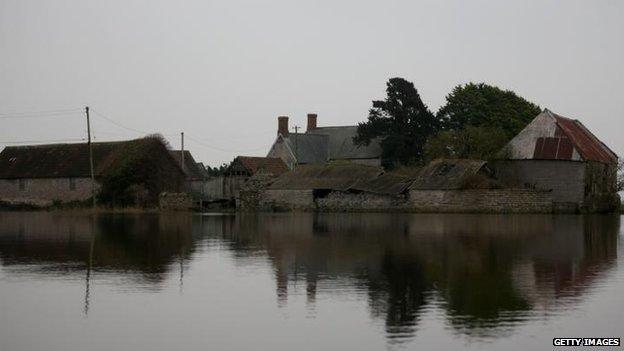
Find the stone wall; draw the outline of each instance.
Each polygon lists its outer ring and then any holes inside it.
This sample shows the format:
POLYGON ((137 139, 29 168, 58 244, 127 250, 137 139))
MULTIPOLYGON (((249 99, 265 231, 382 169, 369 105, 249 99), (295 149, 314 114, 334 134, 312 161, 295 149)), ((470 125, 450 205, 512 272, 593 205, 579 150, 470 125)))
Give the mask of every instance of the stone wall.
POLYGON ((410 205, 411 210, 419 212, 453 212, 464 213, 468 212, 489 213, 548 213, 553 211, 551 192, 528 189, 470 189, 468 190, 411 190, 409 196, 410 205))
POLYGON ((503 161, 496 161, 489 164, 495 173, 495 177, 508 187, 522 187, 539 189, 552 191, 552 198, 554 202, 563 204, 568 203, 578 206, 583 202, 585 189, 585 168, 586 164, 583 162, 560 160, 507 160, 503 161))
POLYGON ((409 204, 405 196, 396 196, 382 195, 367 193, 355 193, 333 192, 322 198, 315 199, 317 209, 321 211, 370 211, 380 211, 405 210, 409 209, 409 204))
POLYGON ((189 194, 183 193, 170 193, 164 192, 159 195, 159 208, 162 210, 188 210, 192 208, 193 204, 192 198, 189 194))
POLYGON ((298 210, 314 210, 316 206, 314 202, 312 190, 279 190, 269 189, 262 192, 258 200, 258 209, 261 210, 277 211, 298 210))
MULTIPOLYGON (((29 204, 39 206, 48 206, 53 204, 53 202, 64 202, 83 201, 91 198, 91 183, 91 178, 61 178, 38 178, 34 179, 22 179, 24 187, 22 191, 20 188, 20 180, 16 179, 0 179, 0 201, 12 204, 29 204), (76 186, 70 187, 71 181, 76 186)), ((96 184, 96 192, 99 188, 99 184, 96 184)))

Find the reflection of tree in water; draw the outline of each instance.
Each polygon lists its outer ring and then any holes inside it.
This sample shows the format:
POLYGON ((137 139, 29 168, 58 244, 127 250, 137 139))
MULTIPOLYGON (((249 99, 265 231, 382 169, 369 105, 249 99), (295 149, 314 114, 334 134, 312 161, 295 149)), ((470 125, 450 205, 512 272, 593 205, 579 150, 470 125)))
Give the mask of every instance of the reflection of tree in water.
POLYGON ((386 252, 382 258, 379 275, 365 277, 369 292, 369 303, 373 315, 385 319, 386 327, 389 335, 412 335, 416 327, 419 311, 425 303, 425 294, 431 287, 425 276, 421 263, 417 261, 417 257, 396 255, 391 252, 386 252))
MULTIPOLYGON (((477 336, 497 335, 530 317, 531 310, 552 304, 562 280, 580 292, 615 261, 619 220, 618 216, 529 216, 395 215, 316 215, 291 216, 254 216, 232 219, 222 234, 243 257, 251 250, 265 250, 275 266, 278 301, 280 305, 286 304, 289 282, 305 281, 308 302, 315 301, 318 280, 324 280, 325 291, 341 290, 344 283, 355 277, 366 290, 372 315, 385 321, 388 336, 402 338, 414 335, 422 311, 429 303, 432 294, 442 299, 441 307, 453 327, 459 332, 477 336), (567 277, 567 272, 575 272, 574 280, 567 277)), ((559 301, 563 304, 574 301, 559 301)))

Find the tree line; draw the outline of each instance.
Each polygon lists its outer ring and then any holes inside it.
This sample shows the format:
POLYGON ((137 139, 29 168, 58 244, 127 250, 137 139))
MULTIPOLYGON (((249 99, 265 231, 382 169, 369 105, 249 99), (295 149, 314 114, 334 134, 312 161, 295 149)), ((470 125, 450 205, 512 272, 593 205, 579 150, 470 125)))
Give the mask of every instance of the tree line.
POLYGON ((471 83, 456 86, 446 97, 446 103, 434 114, 423 101, 413 83, 402 78, 390 78, 386 85, 386 99, 373 101, 367 121, 358 124, 357 135, 353 138, 356 145, 369 145, 373 139, 380 138, 382 150, 382 163, 386 169, 400 166, 418 166, 436 158, 466 158, 489 159, 541 112, 540 107, 510 91, 482 83, 471 83))

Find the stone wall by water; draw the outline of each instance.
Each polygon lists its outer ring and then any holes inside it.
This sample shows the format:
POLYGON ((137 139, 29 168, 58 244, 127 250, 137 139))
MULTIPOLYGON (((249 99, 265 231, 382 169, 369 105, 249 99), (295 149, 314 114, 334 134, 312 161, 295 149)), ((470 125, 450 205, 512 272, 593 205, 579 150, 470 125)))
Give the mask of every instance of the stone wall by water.
POLYGON ((552 198, 550 192, 528 189, 471 189, 467 190, 412 190, 409 197, 410 201, 411 209, 418 212, 480 212, 503 213, 547 213, 552 212, 553 206, 552 198))

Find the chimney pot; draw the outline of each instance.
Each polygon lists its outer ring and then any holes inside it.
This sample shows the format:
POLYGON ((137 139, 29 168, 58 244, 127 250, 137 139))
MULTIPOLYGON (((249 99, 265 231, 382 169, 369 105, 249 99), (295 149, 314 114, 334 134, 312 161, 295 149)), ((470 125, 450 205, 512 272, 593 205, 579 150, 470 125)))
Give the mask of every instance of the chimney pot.
POLYGON ((317 114, 316 114, 311 113, 307 114, 307 131, 310 131, 317 128, 317 114))
POLYGON ((289 122, 288 124, 289 117, 287 116, 279 116, 278 119, 278 135, 280 134, 285 137, 288 137, 289 133, 289 122))

